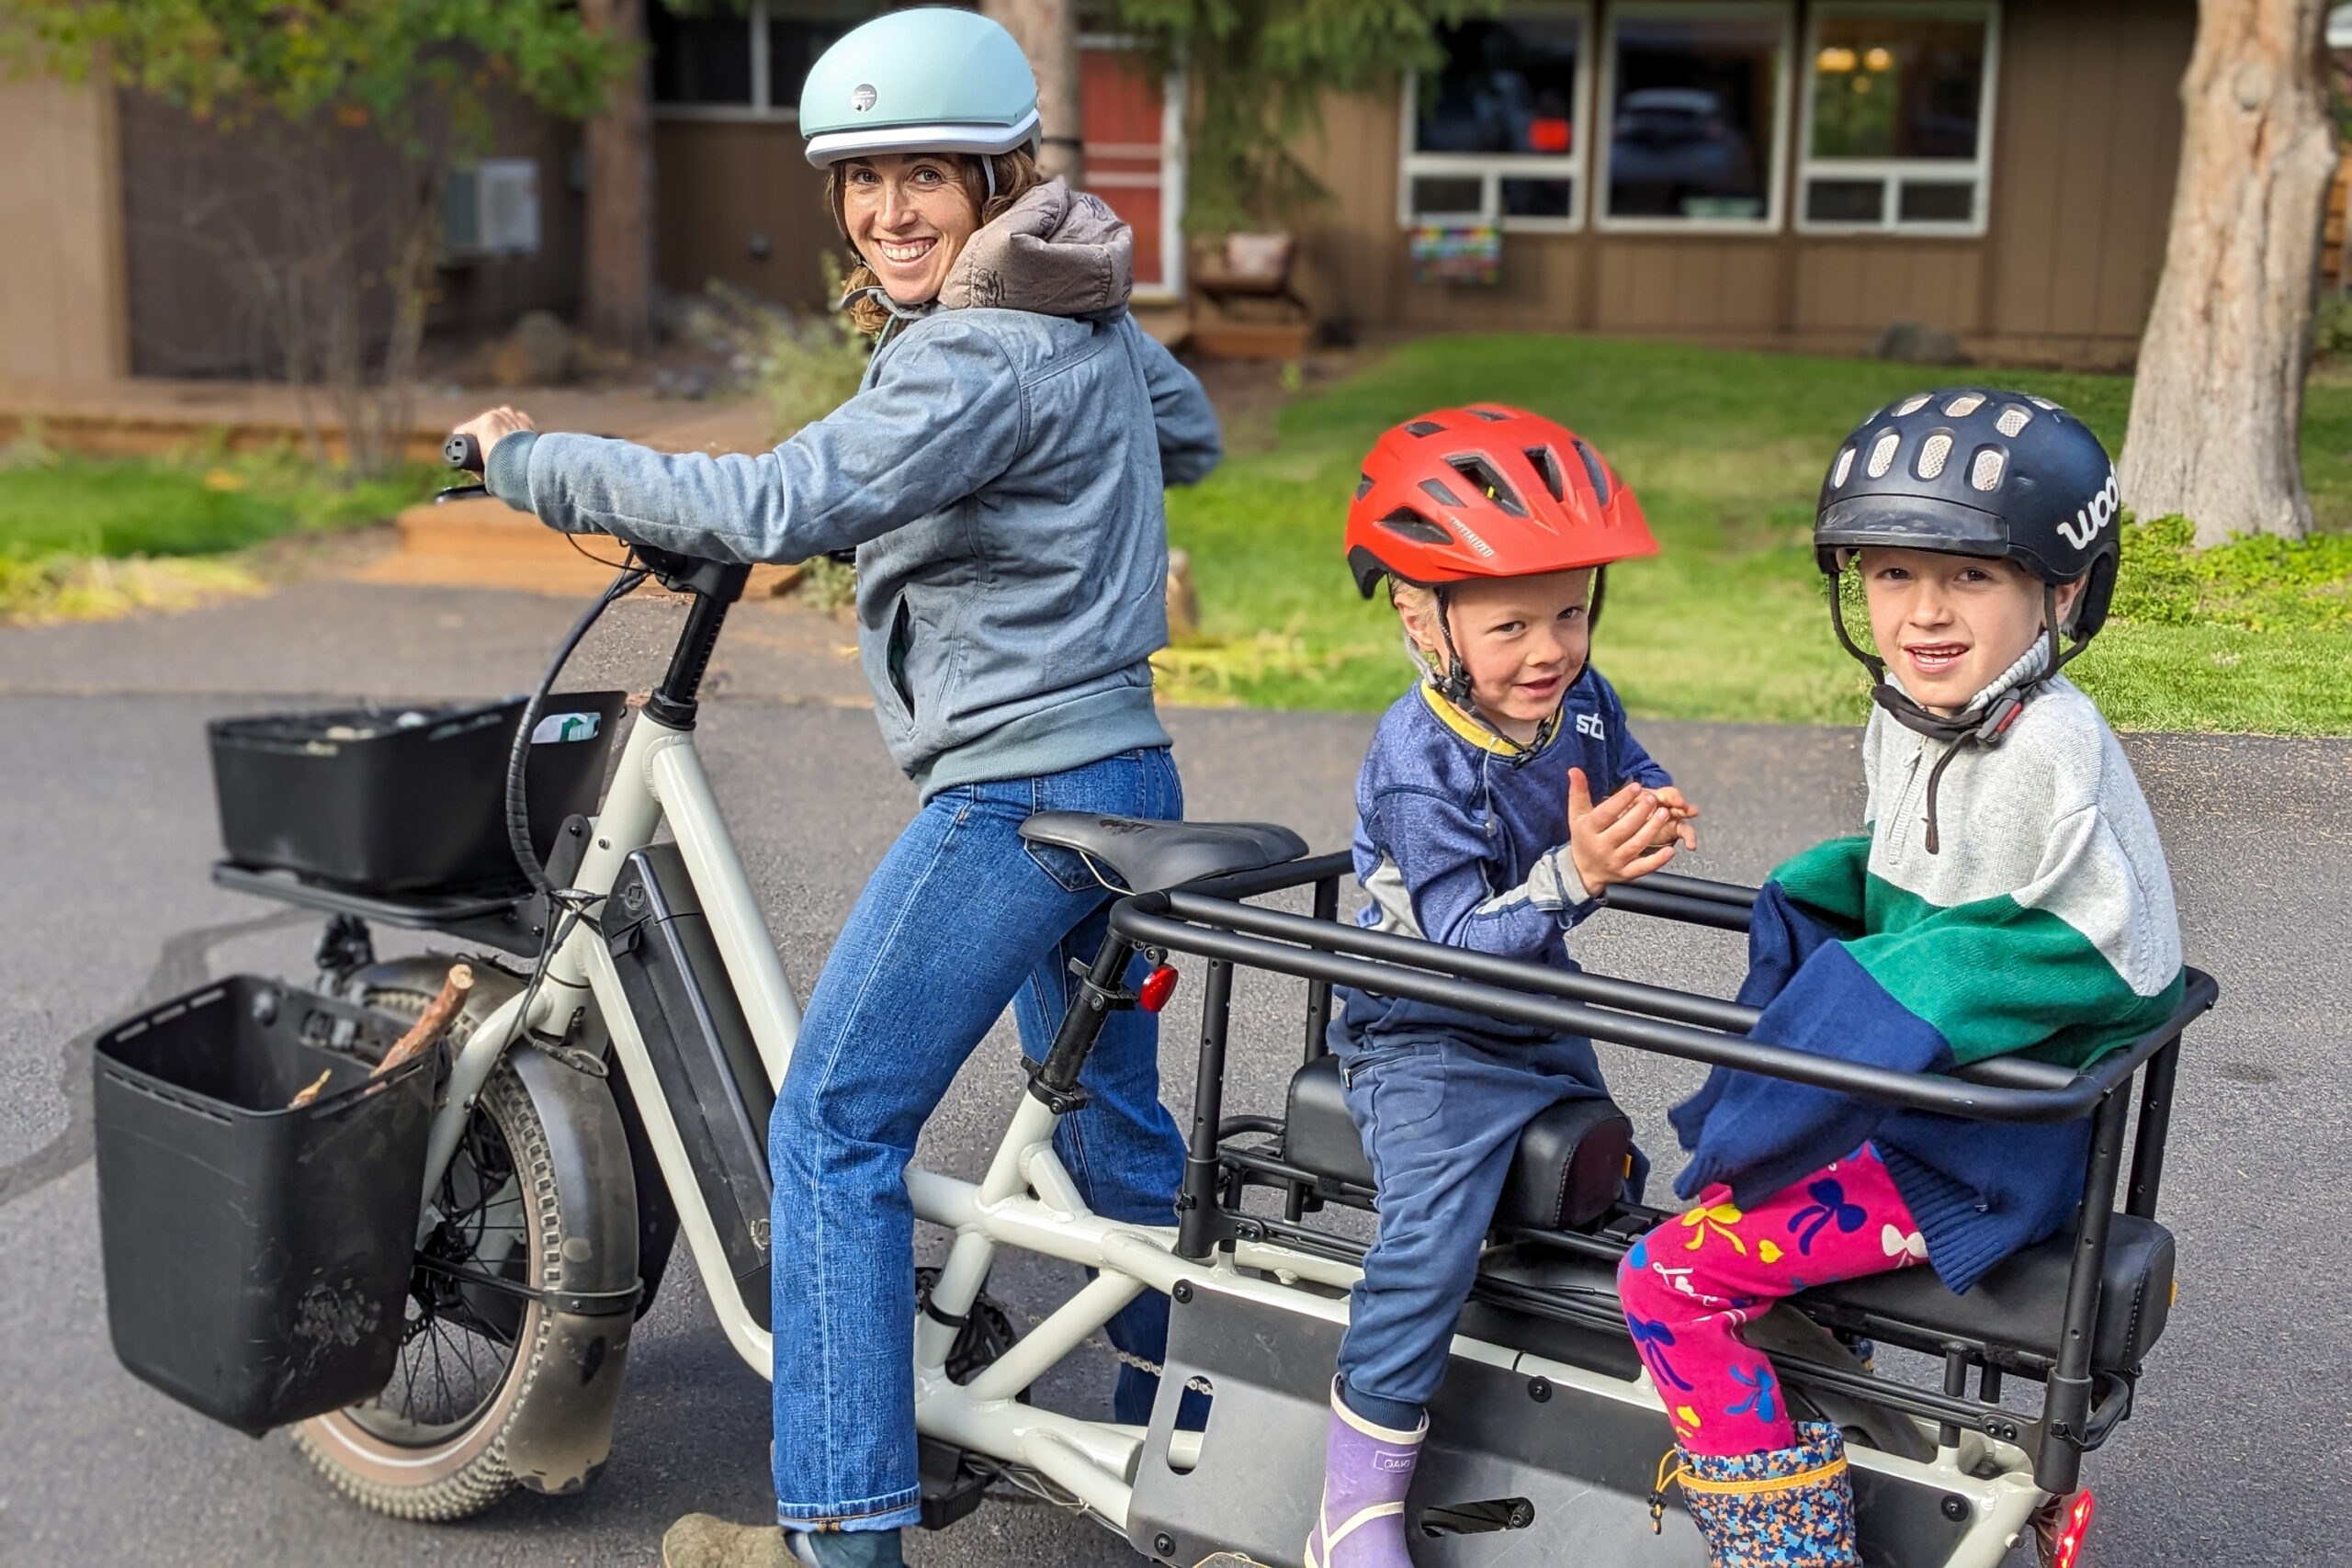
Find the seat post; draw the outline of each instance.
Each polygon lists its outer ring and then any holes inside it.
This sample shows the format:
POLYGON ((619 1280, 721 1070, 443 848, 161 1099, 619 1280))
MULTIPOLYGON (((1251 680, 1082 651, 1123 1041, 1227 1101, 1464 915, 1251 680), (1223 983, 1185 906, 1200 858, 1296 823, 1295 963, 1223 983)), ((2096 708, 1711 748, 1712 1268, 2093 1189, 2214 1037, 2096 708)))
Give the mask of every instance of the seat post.
POLYGON ((2035 1472, 2036 1486, 2052 1495, 2065 1495, 2076 1488, 2092 1393, 2090 1371, 2103 1280, 2104 1263, 2120 1167, 2122 1137, 2130 1106, 2122 1084, 2101 1100, 2094 1118, 2085 1190, 2077 1214, 2073 1261, 2067 1287, 2057 1361, 2047 1381, 2043 1410, 2043 1440, 2035 1472))
POLYGON ((1208 1259, 1226 1236, 1226 1223, 1218 1201, 1220 1126, 1233 970, 1229 962, 1212 960, 1204 988, 1201 1040, 1192 1124, 1181 1193, 1178 1199, 1179 1222, 1178 1256, 1196 1261, 1208 1259))
POLYGON ((1031 1093, 1060 1115, 1084 1105, 1087 1098, 1079 1086, 1083 1066, 1113 1010, 1132 1001, 1122 997, 1120 982, 1136 947, 1116 934, 1110 934, 1070 997, 1063 1019, 1044 1063, 1031 1066, 1031 1093))

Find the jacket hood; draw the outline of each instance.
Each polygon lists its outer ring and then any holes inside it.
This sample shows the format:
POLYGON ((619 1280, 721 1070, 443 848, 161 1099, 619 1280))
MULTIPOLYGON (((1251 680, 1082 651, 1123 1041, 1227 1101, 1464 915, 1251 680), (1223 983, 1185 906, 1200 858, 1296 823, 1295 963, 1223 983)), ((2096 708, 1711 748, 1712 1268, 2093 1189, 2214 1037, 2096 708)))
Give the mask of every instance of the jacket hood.
POLYGON ((937 304, 945 309, 1001 308, 1072 319, 1125 310, 1132 287, 1133 231, 1102 199, 1089 193, 1072 191, 1063 178, 1055 177, 1025 193, 1006 211, 974 232, 944 284, 937 304))

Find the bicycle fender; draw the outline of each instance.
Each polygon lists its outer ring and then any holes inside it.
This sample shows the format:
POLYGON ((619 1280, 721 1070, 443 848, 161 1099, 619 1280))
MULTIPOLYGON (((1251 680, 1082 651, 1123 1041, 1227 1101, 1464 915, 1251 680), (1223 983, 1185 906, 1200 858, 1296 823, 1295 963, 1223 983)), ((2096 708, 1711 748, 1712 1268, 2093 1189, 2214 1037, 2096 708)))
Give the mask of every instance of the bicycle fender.
POLYGON ((538 1051, 522 1047, 509 1057, 541 1119, 568 1229, 560 1243, 561 1276, 549 1283, 554 1303, 541 1303, 549 1325, 536 1390, 505 1434, 505 1460, 518 1485, 537 1493, 565 1495, 586 1487, 607 1460, 639 1292, 639 1222, 630 1148, 623 1121, 605 1080, 582 1073, 538 1051))

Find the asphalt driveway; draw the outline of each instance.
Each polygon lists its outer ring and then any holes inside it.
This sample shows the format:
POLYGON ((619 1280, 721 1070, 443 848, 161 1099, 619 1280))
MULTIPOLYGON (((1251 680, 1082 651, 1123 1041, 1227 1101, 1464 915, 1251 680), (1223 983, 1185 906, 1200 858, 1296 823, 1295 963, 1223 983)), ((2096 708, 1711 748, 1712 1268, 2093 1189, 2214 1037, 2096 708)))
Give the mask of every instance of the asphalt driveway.
MULTIPOLYGON (((134 1007, 240 969, 303 976, 312 923, 211 887, 205 872, 218 844, 200 720, 342 696, 496 695, 525 687, 573 609, 562 601, 311 582, 264 600, 115 626, 0 631, 0 1564, 595 1564, 652 1562, 662 1526, 695 1507, 750 1519, 765 1512, 766 1389, 729 1351, 692 1283, 677 1274, 638 1335, 612 1463, 594 1489, 572 1500, 519 1496, 471 1523, 426 1529, 377 1517, 338 1502, 278 1437, 251 1441, 209 1425, 126 1376, 109 1352, 96 1252, 85 1088, 90 1032, 134 1007)), ((2091 1463, 2102 1506, 2092 1546, 2102 1563, 2328 1564, 2351 1561, 2352 1411, 2344 1355, 2352 1319, 2331 1258, 2352 1140, 2343 1068, 2352 1040, 2352 745, 2149 735, 2126 740, 2165 836, 2192 961, 2219 976, 2224 999, 2187 1048, 2163 1216, 2180 1239, 2181 1298, 2130 1423, 2091 1463)), ((786 607, 747 606, 725 646, 700 744, 791 974, 804 989, 862 880, 915 803, 883 755, 833 622, 786 607)), ((1846 731, 1657 723, 1642 733, 1707 814, 1699 874, 1753 881, 1783 855, 1858 821, 1861 784, 1846 731)), ((1171 716, 1193 816, 1285 820, 1320 849, 1343 843, 1366 716, 1184 711, 1171 716)), ((917 1564, 1125 1564, 1141 1561, 1095 1527, 1037 1506, 994 1502, 957 1529, 911 1544, 917 1564)), ((1736 940, 1604 915, 1579 941, 1600 970, 1727 993, 1740 970, 1736 940)), ((925 1136, 924 1161, 976 1176, 1019 1087, 1010 1031, 1001 1027, 976 1055, 925 1136)), ((1296 1049, 1295 987, 1245 981, 1230 1111, 1274 1109, 1296 1049)), ((580 680, 644 686, 657 671, 677 610, 633 601, 583 649, 580 680)), ((1611 1076, 1652 1150, 1671 1150, 1661 1115, 1696 1071, 1611 1055, 1611 1076)), ((1043 1308, 1071 1284, 1066 1269, 1043 1264, 1001 1270, 995 1287, 1019 1304, 1043 1308)), ((1193 1028, 1180 999, 1162 1038, 1170 1103, 1188 1098, 1193 1028)), ((1043 1396, 1084 1404, 1107 1388, 1109 1366, 1083 1359, 1057 1373, 1043 1396)))

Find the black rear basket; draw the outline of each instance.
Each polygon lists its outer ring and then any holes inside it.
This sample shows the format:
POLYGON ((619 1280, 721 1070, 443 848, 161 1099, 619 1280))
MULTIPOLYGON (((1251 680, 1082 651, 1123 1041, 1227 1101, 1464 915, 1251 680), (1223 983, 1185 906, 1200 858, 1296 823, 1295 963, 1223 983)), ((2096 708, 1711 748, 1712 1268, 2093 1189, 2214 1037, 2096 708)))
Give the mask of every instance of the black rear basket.
POLYGON ((198 1412, 251 1434, 363 1401, 385 1386, 396 1363, 413 1258, 437 1056, 427 1052, 371 1083, 368 1067, 399 1032, 379 1014, 256 977, 238 976, 204 988, 106 1032, 95 1044, 95 1146, 107 1312, 116 1353, 130 1371, 198 1412), (296 1093, 330 1070, 332 1077, 312 1105, 288 1110, 296 1093))
MULTIPOLYGON (((526 702, 519 698, 491 705, 345 711, 220 719, 209 727, 225 855, 242 867, 284 870, 354 890, 382 893, 521 885, 505 826, 504 786, 513 737, 526 702)), ((623 693, 602 692, 551 695, 544 709, 526 770, 526 793, 534 847, 543 861, 567 817, 594 812, 611 739, 627 705, 623 693)))

